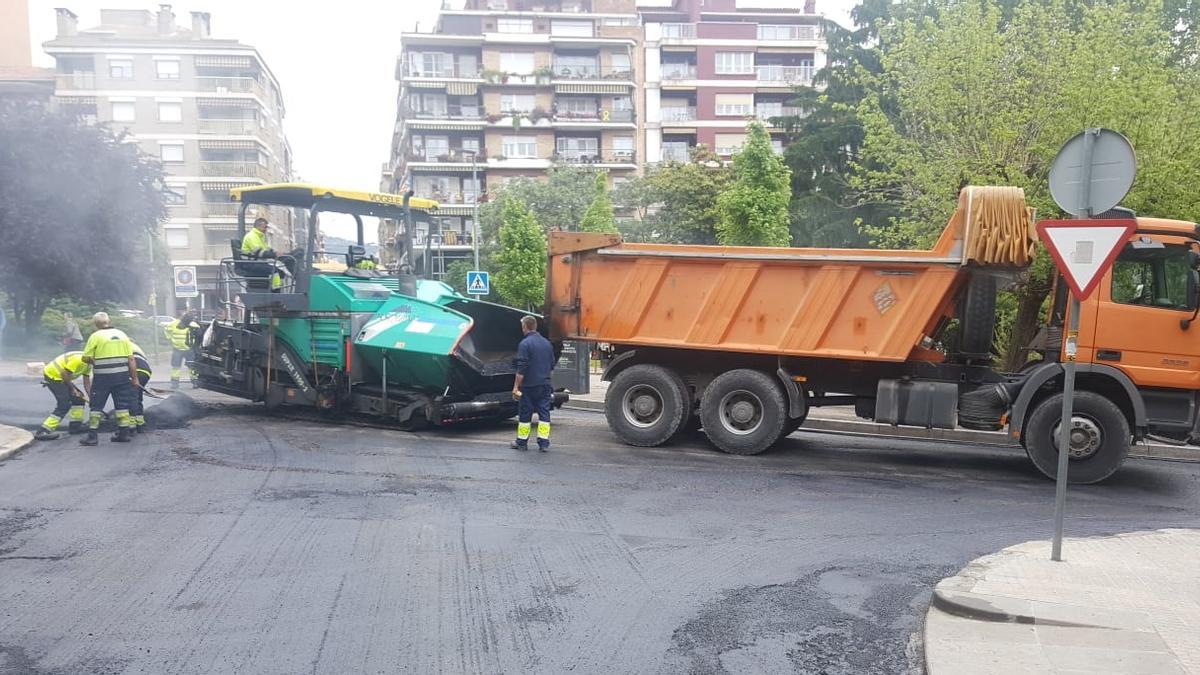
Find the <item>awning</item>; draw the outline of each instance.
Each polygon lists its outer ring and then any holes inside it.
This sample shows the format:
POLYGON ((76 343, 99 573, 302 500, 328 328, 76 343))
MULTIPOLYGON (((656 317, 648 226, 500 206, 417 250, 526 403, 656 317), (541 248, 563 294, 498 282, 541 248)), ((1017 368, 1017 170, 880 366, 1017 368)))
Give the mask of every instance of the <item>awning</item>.
POLYGON ((471 120, 464 124, 462 123, 455 124, 437 120, 417 119, 409 119, 404 122, 410 129, 431 130, 459 130, 475 128, 481 128, 486 124, 486 120, 471 120))
POLYGON ((222 56, 211 55, 207 56, 195 56, 195 67, 214 67, 247 68, 253 66, 253 60, 248 56, 222 56))
POLYGON ((237 188, 242 188, 261 184, 257 181, 249 180, 245 182, 221 181, 207 181, 201 182, 201 189, 204 191, 228 191, 237 188))
POLYGON ((417 88, 440 89, 447 86, 447 82, 429 81, 406 81, 405 86, 409 88, 417 88))
POLYGON ((603 83, 589 84, 576 83, 555 85, 555 92, 562 94, 623 94, 628 93, 633 84, 631 81, 628 85, 603 83))
POLYGON ((205 230, 214 231, 234 231, 238 230, 238 226, 237 222, 204 222, 203 226, 205 230))
POLYGON ((197 97, 196 100, 197 105, 203 107, 222 107, 245 108, 257 108, 259 104, 252 98, 230 98, 208 97, 197 97))
POLYGON ((664 127, 660 130, 663 135, 670 134, 675 135, 679 134, 694 135, 698 132, 695 128, 672 128, 664 127))
POLYGON ((57 97, 61 105, 68 106, 75 106, 94 105, 98 102, 95 96, 60 96, 57 97))
MULTIPOLYGON (((412 164, 408 165, 409 170, 416 172, 432 172, 437 173, 456 172, 472 172, 473 169, 470 163, 437 162, 435 163, 426 163, 433 165, 412 164)), ((486 169, 486 163, 481 162, 475 166, 475 171, 482 171, 486 169)))
POLYGON ((447 205, 441 204, 437 211, 438 215, 445 216, 469 216, 473 215, 474 207, 470 205, 447 205))
POLYGON ((446 86, 448 95, 469 96, 473 96, 477 94, 479 84, 471 82, 447 82, 446 86))
POLYGON ((222 149, 245 150, 253 150, 258 149, 258 145, 255 141, 232 140, 199 140, 199 149, 222 149))

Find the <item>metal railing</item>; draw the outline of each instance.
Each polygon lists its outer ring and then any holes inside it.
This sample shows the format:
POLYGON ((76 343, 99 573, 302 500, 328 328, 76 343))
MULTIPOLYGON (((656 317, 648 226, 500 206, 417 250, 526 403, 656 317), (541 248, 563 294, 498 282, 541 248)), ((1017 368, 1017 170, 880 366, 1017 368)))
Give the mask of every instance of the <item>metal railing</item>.
POLYGON ((226 135, 248 135, 256 133, 259 128, 258 121, 250 119, 221 119, 199 118, 197 122, 199 133, 226 135))
POLYGON ((633 110, 598 110, 585 112, 559 111, 553 115, 554 121, 577 121, 623 123, 631 123, 635 121, 635 114, 633 110))
POLYGON ((686 162, 690 161, 690 148, 669 147, 664 145, 662 148, 662 161, 686 162))
POLYGON ((422 65, 410 64, 406 69, 406 77, 435 78, 480 79, 482 70, 478 66, 470 68, 457 63, 452 63, 433 68, 426 68, 422 65))
POLYGON ((692 23, 662 23, 661 28, 662 33, 661 36, 664 39, 692 39, 696 38, 696 24, 692 23))
POLYGON ((443 110, 426 111, 406 108, 406 116, 415 119, 444 119, 471 120, 482 119, 484 116, 482 107, 478 105, 449 105, 443 110))
POLYGON ((235 177, 246 177, 257 178, 267 181, 272 179, 269 169, 255 162, 244 161, 224 161, 200 160, 201 176, 210 177, 224 176, 235 177))
POLYGON ((768 120, 772 118, 783 117, 797 117, 802 115, 802 109, 799 107, 780 104, 757 104, 755 111, 756 117, 761 120, 768 120))
POLYGON ((632 150, 605 148, 595 150, 559 150, 550 158, 555 161, 574 164, 595 164, 599 163, 632 164, 636 163, 636 152, 632 150))
POLYGON ((260 81, 255 78, 247 77, 232 77, 198 76, 196 80, 198 90, 203 91, 229 93, 253 93, 265 98, 265 92, 260 81))
POLYGON ((817 39, 820 34, 818 27, 813 25, 777 25, 759 24, 757 31, 757 40, 770 41, 812 41, 817 39))
POLYGON ((555 63, 553 67, 552 79, 569 80, 633 80, 633 73, 631 68, 594 65, 568 65, 555 63))
POLYGON ((236 217, 241 204, 233 202, 201 202, 201 212, 203 217, 236 217))
POLYGON ((485 164, 487 159, 487 150, 482 149, 476 153, 458 148, 440 149, 424 149, 417 148, 410 151, 407 155, 408 161, 451 163, 470 163, 474 160, 478 163, 485 164))
POLYGON ((757 81, 777 81, 792 84, 811 84, 814 71, 814 67, 810 65, 795 66, 775 65, 757 65, 755 71, 757 81))
POLYGON ((77 71, 69 73, 59 73, 55 76, 57 89, 96 89, 96 76, 95 72, 87 71, 77 71))
POLYGON ((697 79, 697 67, 693 64, 685 64, 661 63, 662 80, 672 80, 697 79))
MULTIPOLYGON (((232 254, 231 245, 227 243, 225 244, 207 244, 205 247, 205 260, 219 261, 225 258, 229 258, 232 254)), ((235 233, 231 233, 230 239, 233 240, 235 233)))
POLYGON ((696 119, 696 106, 687 106, 685 107, 665 107, 661 108, 661 119, 665 122, 692 121, 696 119))
POLYGON ((439 202, 440 205, 471 205, 475 204, 479 194, 475 192, 465 191, 446 193, 438 190, 434 190, 423 192, 419 190, 417 192, 419 196, 424 196, 439 202))

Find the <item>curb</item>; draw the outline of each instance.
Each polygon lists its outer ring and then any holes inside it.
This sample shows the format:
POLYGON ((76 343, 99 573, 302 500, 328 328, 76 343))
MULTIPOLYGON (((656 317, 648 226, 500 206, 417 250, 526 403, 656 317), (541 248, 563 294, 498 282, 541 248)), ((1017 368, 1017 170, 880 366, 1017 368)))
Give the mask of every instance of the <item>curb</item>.
POLYGON ((0 425, 0 430, 13 436, 13 440, 7 441, 0 445, 0 461, 10 458, 25 448, 33 444, 34 440, 33 435, 27 431, 6 425, 0 425))
MULTIPOLYGON (((934 440, 946 442, 961 442, 981 445, 1019 448, 1019 444, 1011 441, 1004 432, 975 431, 960 429, 926 429, 915 427, 896 427, 891 425, 865 421, 850 421, 809 417, 800 429, 869 436, 880 436, 916 440, 934 440)), ((1175 461, 1200 462, 1200 447, 1185 447, 1140 443, 1131 447, 1129 456, 1133 457, 1175 461)), ((604 412, 604 402, 574 399, 563 405, 564 409, 604 412)))

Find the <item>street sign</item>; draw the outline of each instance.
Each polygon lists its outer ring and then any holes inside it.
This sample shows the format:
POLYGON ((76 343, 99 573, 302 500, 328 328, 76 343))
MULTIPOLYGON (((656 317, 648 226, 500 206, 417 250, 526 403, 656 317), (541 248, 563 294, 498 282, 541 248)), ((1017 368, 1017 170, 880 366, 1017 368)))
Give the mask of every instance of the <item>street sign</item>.
POLYGON ((1108 129, 1094 128, 1085 130, 1065 143, 1052 164, 1049 174, 1049 182, 1051 194, 1057 205, 1071 215, 1086 218, 1105 212, 1117 205, 1132 186, 1136 168, 1136 158, 1133 148, 1123 135, 1108 129))
POLYGON ((174 293, 176 298, 194 298, 199 296, 197 283, 196 268, 193 266, 176 266, 174 269, 174 293))
POLYGON ((1036 227, 1039 237, 1044 243, 1075 297, 1080 300, 1086 299, 1091 293, 1138 226, 1134 219, 1080 219, 1076 220, 1051 220, 1039 222, 1036 227))
POLYGON ((467 290, 469 294, 476 295, 488 295, 490 292, 490 276, 488 271, 469 271, 467 274, 467 290))

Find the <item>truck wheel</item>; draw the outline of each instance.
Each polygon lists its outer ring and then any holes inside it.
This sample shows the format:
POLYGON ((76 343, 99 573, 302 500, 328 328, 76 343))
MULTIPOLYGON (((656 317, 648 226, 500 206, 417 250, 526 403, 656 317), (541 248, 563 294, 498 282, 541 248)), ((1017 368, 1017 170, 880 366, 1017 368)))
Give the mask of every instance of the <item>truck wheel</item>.
POLYGON ((677 381, 679 387, 683 413, 681 419, 679 427, 673 436, 673 439, 681 437, 699 430, 700 423, 699 416, 694 410, 695 406, 692 397, 691 392, 683 377, 673 371, 668 371, 677 381))
POLYGON ((684 391, 681 378, 671 370, 658 365, 640 364, 631 366, 619 373, 606 392, 605 403, 605 413, 609 427, 626 444, 641 447, 652 447, 662 445, 672 438, 681 427, 686 414, 684 391))
MULTIPOLYGON (((1131 434, 1128 421, 1119 407, 1107 398, 1093 392, 1077 391, 1074 398, 1068 479, 1072 484, 1092 484, 1108 478, 1121 466, 1128 454, 1131 443, 1131 434)), ((1047 477, 1053 479, 1057 476, 1058 440, 1063 394, 1057 393, 1041 401, 1030 415, 1026 425, 1023 443, 1030 461, 1047 477)))
POLYGON ((776 443, 783 435, 788 421, 786 416, 787 404, 783 392, 770 375, 755 370, 739 369, 724 373, 713 380, 705 389, 701 400, 700 413, 703 428, 710 441, 723 451, 731 454, 750 455, 761 453, 776 443))

